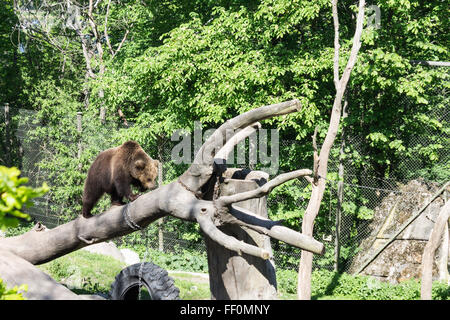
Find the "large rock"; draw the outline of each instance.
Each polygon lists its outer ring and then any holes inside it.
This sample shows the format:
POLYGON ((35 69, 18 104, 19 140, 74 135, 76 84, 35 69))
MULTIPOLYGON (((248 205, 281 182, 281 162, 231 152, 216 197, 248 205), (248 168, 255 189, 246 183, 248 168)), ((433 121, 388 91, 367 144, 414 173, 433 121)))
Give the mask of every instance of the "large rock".
POLYGON ((126 248, 122 249, 118 249, 114 242, 104 242, 96 244, 91 245, 83 248, 82 249, 90 252, 104 255, 109 256, 120 261, 125 263, 126 265, 130 265, 141 262, 138 254, 134 251, 130 249, 126 248))
POLYGON ((122 249, 120 249, 120 251, 124 259, 124 261, 128 266, 136 263, 140 263, 141 261, 138 254, 134 251, 130 249, 126 248, 122 249))
MULTIPOLYGON (((421 263, 423 251, 433 228, 435 221, 444 202, 443 197, 439 197, 428 206, 426 210, 389 245, 380 253, 376 259, 365 268, 362 274, 374 276, 379 279, 395 283, 412 278, 421 278, 421 263)), ((412 180, 407 184, 399 187, 399 193, 391 193, 383 199, 378 207, 374 209, 374 217, 368 228, 372 230, 369 237, 362 241, 359 252, 353 260, 349 272, 355 272, 381 247, 393 236, 402 225, 430 200, 439 187, 435 184, 427 184, 419 180, 412 180)), ((437 279, 438 271, 438 266, 435 262, 433 269, 434 278, 437 279)), ((436 256, 436 263, 440 257, 440 249, 436 256)))
POLYGON ((121 252, 113 242, 109 241, 91 245, 83 248, 80 250, 85 250, 90 252, 104 255, 109 256, 113 258, 122 262, 126 262, 121 252))

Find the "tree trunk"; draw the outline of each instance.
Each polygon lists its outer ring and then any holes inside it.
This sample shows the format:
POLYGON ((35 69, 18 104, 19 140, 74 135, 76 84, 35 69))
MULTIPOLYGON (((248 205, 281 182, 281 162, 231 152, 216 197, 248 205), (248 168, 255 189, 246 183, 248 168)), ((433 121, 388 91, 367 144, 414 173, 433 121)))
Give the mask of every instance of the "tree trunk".
POLYGON ((76 300, 81 298, 64 286, 56 282, 49 276, 37 268, 29 262, 8 251, 0 250, 0 269, 1 277, 8 285, 8 287, 19 286, 23 284, 27 284, 28 290, 23 294, 26 299, 37 300, 76 300))
MULTIPOLYGON (((246 254, 240 255, 219 245, 206 236, 204 237, 207 248, 211 296, 212 300, 239 300, 246 299, 250 300, 275 299, 277 294, 276 285, 275 265, 273 259, 266 260, 246 254)), ((225 173, 228 177, 235 173, 232 179, 226 178, 220 189, 220 195, 230 195, 255 189, 264 184, 268 178, 267 173, 257 171, 247 172, 243 170, 229 170, 225 173)), ((255 245, 268 251, 273 256, 269 237, 239 225, 227 225, 220 228, 222 232, 244 242, 255 245)), ((252 211, 264 218, 268 218, 266 197, 262 197, 239 202, 239 206, 252 211)))
MULTIPOLYGON (((340 245, 340 239, 341 217, 343 200, 344 192, 344 172, 345 170, 343 160, 344 162, 345 137, 345 130, 343 127, 341 135, 341 145, 339 153, 339 163, 338 176, 339 178, 337 190, 337 206, 335 222, 335 246, 334 269, 337 273, 339 271, 340 245)), ((348 115, 347 111, 348 103, 347 95, 343 107, 342 119, 345 119, 348 115)))
MULTIPOLYGON (((338 132, 341 115, 342 101, 350 76, 352 70, 356 62, 357 56, 361 45, 360 41, 363 27, 365 2, 364 0, 359 0, 358 12, 353 42, 349 58, 341 78, 339 78, 339 24, 337 8, 337 0, 332 0, 332 9, 335 35, 334 42, 334 81, 336 92, 335 98, 333 104, 328 130, 319 155, 317 155, 317 150, 314 151, 314 179, 312 182, 312 191, 310 199, 302 221, 302 234, 312 237, 315 219, 319 212, 326 185, 327 167, 330 153, 338 132)), ((303 249, 300 260, 297 290, 298 298, 302 300, 309 300, 311 297, 311 283, 312 263, 313 255, 303 249)), ((315 142, 316 132, 313 138, 314 149, 316 149, 315 142)))

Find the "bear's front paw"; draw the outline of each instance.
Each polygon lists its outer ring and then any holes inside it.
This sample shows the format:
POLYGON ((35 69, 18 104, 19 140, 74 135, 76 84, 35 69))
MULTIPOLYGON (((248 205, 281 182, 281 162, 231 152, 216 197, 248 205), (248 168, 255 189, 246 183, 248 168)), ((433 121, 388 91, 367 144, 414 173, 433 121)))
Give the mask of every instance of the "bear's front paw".
POLYGON ((130 195, 129 198, 130 201, 135 201, 140 195, 141 194, 136 194, 134 195, 130 195))

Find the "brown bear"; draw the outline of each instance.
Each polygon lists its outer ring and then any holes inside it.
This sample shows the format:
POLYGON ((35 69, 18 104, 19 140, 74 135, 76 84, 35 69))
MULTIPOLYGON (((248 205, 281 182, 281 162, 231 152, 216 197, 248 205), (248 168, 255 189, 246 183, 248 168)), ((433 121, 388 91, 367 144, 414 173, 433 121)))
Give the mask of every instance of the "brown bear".
POLYGON ((84 186, 83 199, 82 197, 83 206, 82 213, 83 217, 87 218, 91 217, 91 210, 103 194, 106 193, 111 195, 111 205, 124 205, 123 198, 134 201, 140 194, 132 194, 131 185, 138 187, 142 193, 144 190, 155 188, 155 180, 157 176, 159 161, 152 159, 141 147, 136 141, 128 141, 120 146, 102 151, 97 157, 90 168, 84 186))

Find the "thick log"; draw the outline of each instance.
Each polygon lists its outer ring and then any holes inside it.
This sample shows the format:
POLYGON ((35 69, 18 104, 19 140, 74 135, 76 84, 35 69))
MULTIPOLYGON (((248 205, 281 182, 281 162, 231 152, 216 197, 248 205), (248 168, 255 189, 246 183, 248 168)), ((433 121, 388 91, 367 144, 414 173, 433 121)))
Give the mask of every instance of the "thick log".
POLYGON ((7 250, 35 265, 44 263, 91 244, 101 242, 137 231, 130 225, 130 221, 142 228, 170 212, 174 216, 186 220, 195 221, 193 210, 199 210, 195 205, 202 205, 205 201, 198 200, 190 193, 176 183, 171 183, 140 197, 126 206, 112 206, 109 210, 87 219, 81 216, 67 223, 46 231, 32 230, 19 236, 4 238, 0 238, 0 248, 7 250), (178 201, 173 201, 176 194, 178 201), (193 204, 191 208, 185 204, 193 204))
MULTIPOLYGON (((211 298, 219 300, 266 299, 275 299, 277 294, 276 289, 276 283, 275 266, 272 256, 272 251, 269 237, 260 233, 238 225, 232 225, 228 224, 218 228, 223 232, 240 240, 258 247, 267 252, 270 256, 268 260, 243 253, 240 256, 237 252, 226 249, 205 235, 205 242, 207 247, 211 298)), ((263 172, 252 172, 252 174, 246 177, 254 179, 259 175, 258 181, 250 180, 246 180, 228 179, 227 183, 221 185, 220 191, 221 195, 231 195, 240 192, 253 190, 259 187, 258 182, 262 184, 264 180, 267 181, 267 175, 263 172)), ((267 218, 266 196, 260 198, 243 201, 237 204, 242 207, 255 212, 263 218, 267 218)))
POLYGON ((0 271, 1 277, 9 287, 19 286, 25 283, 28 287, 28 290, 23 294, 26 299, 35 300, 76 300, 83 299, 83 297, 77 295, 62 285, 53 280, 52 278, 37 268, 27 261, 15 255, 8 251, 0 250, 0 271))

